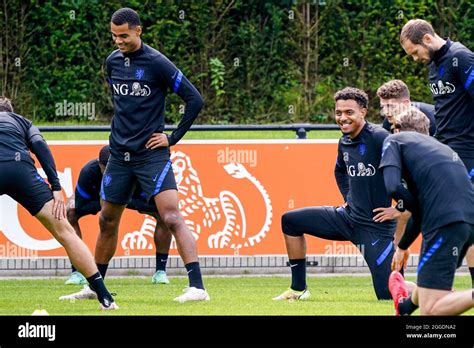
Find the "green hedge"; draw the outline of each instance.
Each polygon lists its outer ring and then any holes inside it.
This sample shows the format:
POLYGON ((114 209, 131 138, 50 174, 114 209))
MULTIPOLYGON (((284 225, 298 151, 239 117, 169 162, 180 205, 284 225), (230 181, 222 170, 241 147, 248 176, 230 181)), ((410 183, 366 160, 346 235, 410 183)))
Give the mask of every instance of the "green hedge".
MULTIPOLYGON (((398 36, 401 28, 408 19, 417 17, 430 20, 439 34, 462 42, 474 49, 474 5, 473 1, 421 0, 415 2, 374 0, 280 1, 210 1, 92 1, 82 0, 70 1, 10 0, 6 11, 2 6, 0 13, 6 24, 2 27, 1 62, 2 93, 13 98, 18 112, 30 118, 51 121, 70 119, 88 121, 88 115, 57 115, 57 106, 65 101, 75 103, 94 103, 95 113, 103 121, 109 121, 113 113, 110 92, 104 78, 104 60, 114 48, 109 30, 110 17, 115 10, 125 5, 136 9, 141 16, 144 28, 143 40, 169 57, 200 90, 207 104, 198 121, 202 123, 251 123, 332 122, 333 93, 348 84, 367 90, 371 99, 371 118, 376 119, 378 110, 375 92, 380 84, 392 78, 404 79, 411 89, 412 99, 430 102, 431 98, 426 80, 427 70, 407 57, 399 45, 398 36)), ((176 122, 181 116, 178 111, 181 101, 173 94, 168 101, 167 122, 176 122)))

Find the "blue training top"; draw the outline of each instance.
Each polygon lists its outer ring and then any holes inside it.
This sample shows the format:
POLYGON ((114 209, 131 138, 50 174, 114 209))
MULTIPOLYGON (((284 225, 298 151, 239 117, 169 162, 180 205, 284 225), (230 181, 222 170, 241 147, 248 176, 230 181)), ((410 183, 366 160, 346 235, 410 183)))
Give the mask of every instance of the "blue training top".
POLYGON ((181 139, 192 124, 203 106, 203 99, 197 90, 174 64, 163 54, 147 45, 142 43, 139 50, 129 53, 123 53, 116 49, 106 60, 107 76, 113 93, 114 113, 111 128, 110 140, 111 152, 114 157, 122 158, 127 155, 131 161, 139 160, 148 155, 162 155, 168 153, 168 149, 164 148, 153 150, 146 149, 145 145, 153 133, 163 132, 165 123, 165 98, 169 90, 179 95, 186 103, 184 115, 177 128, 168 138, 170 146, 174 145, 181 139))

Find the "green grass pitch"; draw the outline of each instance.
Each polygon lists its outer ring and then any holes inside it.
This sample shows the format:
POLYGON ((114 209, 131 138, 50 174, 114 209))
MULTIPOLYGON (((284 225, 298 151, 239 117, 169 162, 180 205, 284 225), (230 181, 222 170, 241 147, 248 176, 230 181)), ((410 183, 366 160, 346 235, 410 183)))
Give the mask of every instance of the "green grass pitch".
MULTIPOLYGON (((169 315, 173 316, 188 315, 259 315, 268 316, 291 315, 389 315, 393 315, 393 301, 377 301, 374 294, 370 276, 347 276, 308 276, 308 286, 312 294, 310 300, 289 302, 283 301, 273 301, 272 297, 277 296, 290 285, 290 277, 261 276, 227 277, 208 276, 204 278, 206 287, 211 297, 211 302, 176 303, 173 298, 181 294, 182 289, 187 285, 187 277, 170 277, 171 284, 165 285, 151 285, 151 277, 137 277, 107 278, 106 282, 110 291, 117 294, 115 298, 121 309, 111 312, 102 312, 98 310, 99 303, 95 300, 65 301, 58 301, 59 296, 78 291, 82 287, 76 286, 64 285, 64 278, 0 280, 0 315, 31 315, 35 309, 44 309, 51 315, 145 315, 158 316, 169 315)), ((456 276, 455 289, 469 289, 471 284, 469 276, 456 276)), ((472 310, 466 314, 474 314, 472 310)), ((408 280, 415 280, 412 276, 408 280)))

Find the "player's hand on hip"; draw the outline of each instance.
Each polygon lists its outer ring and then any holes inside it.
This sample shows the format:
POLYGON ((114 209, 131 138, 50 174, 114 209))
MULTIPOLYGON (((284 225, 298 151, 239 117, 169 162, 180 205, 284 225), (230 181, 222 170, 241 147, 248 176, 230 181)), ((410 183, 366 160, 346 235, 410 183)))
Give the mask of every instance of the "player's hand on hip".
POLYGON ((410 249, 404 250, 397 247, 393 257, 391 266, 392 270, 396 271, 400 271, 403 268, 407 266, 407 264, 408 258, 410 254, 410 249))
POLYGON ((376 222, 382 222, 397 219, 401 216, 401 212, 396 209, 397 208, 390 207, 386 208, 382 207, 381 208, 377 208, 373 210, 374 213, 378 213, 372 219, 376 222))
POLYGON ((53 191, 53 205, 52 212, 54 217, 59 220, 67 218, 66 217, 66 207, 63 196, 62 191, 53 191))
POLYGON ((148 149, 155 149, 161 147, 168 147, 169 145, 168 138, 166 134, 164 133, 153 133, 149 140, 148 141, 145 146, 148 149))

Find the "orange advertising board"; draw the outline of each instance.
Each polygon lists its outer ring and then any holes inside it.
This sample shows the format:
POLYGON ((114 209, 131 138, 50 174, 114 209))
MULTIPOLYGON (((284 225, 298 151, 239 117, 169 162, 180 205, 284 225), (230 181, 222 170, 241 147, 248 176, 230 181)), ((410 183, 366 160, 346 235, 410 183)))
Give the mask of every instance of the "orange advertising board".
MULTIPOLYGON (((185 141, 172 148, 173 170, 178 184, 181 210, 188 226, 197 240, 199 255, 287 255, 280 225, 281 216, 286 211, 307 206, 330 205, 339 205, 343 202, 334 178, 334 167, 337 151, 337 141, 296 140, 292 141, 185 141)), ((27 250, 34 250, 38 256, 66 256, 65 251, 51 236, 43 226, 22 207, 3 194, 0 198, 0 245, 14 245, 27 250)), ((51 147, 65 195, 69 197, 73 194, 81 168, 90 160, 96 158, 104 142, 51 142, 51 147)), ((126 209, 121 220, 116 256, 151 255, 155 253, 153 238, 156 222, 153 217, 126 209)), ((333 254, 356 253, 355 248, 350 250, 350 243, 329 241, 311 237, 307 237, 308 254, 333 254)), ((99 227, 98 215, 85 217, 80 220, 83 238, 90 249, 94 250, 99 227)), ((177 255, 176 246, 173 240, 171 254, 177 255)), ((37 162, 40 174, 44 175, 37 162)))

